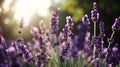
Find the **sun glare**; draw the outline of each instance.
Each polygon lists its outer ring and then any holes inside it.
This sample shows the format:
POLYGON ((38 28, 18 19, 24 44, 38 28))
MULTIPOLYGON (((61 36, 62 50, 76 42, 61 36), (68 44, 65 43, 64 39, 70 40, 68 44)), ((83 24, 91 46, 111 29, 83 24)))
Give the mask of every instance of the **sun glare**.
MULTIPOLYGON (((19 22, 21 19, 22 17, 24 20, 24 22, 25 26, 29 24, 30 20, 34 13, 37 13, 38 15, 47 16, 47 15, 49 12, 48 13, 48 8, 49 8, 51 4, 51 0, 16 0, 16 2, 13 8, 14 12, 15 12, 14 15, 14 19, 15 19, 19 22)), ((10 2, 7 1, 9 0, 5 0, 5 3, 9 4, 10 2)))
POLYGON ((9 6, 12 1, 13 0, 5 0, 5 1, 2 6, 3 6, 4 10, 7 11, 9 10, 9 6))

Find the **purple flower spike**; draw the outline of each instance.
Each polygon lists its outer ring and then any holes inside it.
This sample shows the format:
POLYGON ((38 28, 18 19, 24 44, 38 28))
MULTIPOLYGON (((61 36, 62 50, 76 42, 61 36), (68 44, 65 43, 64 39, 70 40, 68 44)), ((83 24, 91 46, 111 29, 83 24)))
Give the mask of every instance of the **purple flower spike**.
POLYGON ((23 21, 24 23, 24 19, 22 18, 18 24, 19 26, 19 28, 23 28, 24 24, 23 21))
POLYGON ((50 20, 50 26, 51 24, 50 29, 52 34, 56 34, 57 33, 59 29, 58 25, 59 19, 58 15, 59 13, 59 9, 57 9, 55 13, 54 11, 50 20))
POLYGON ((73 22, 71 16, 67 16, 66 19, 67 25, 69 29, 70 30, 74 28, 72 28, 73 26, 73 22))
POLYGON ((37 27, 32 27, 30 31, 33 36, 36 37, 39 35, 39 31, 37 27))
POLYGON ((113 31, 120 30, 120 17, 118 17, 117 19, 116 17, 114 24, 112 25, 112 29, 113 31))
POLYGON ((37 55, 37 60, 38 58, 37 63, 37 67, 43 67, 44 66, 42 56, 39 52, 37 55))
POLYGON ((85 14, 82 18, 83 25, 84 24, 89 25, 90 23, 89 19, 87 14, 85 14))
POLYGON ((91 18, 93 22, 97 22, 99 18, 99 14, 97 10, 97 3, 95 1, 93 4, 93 10, 91 12, 91 18))
POLYGON ((104 26, 104 22, 100 22, 99 25, 100 34, 98 35, 102 38, 105 37, 105 31, 104 26))
POLYGON ((43 20, 42 19, 39 23, 40 32, 42 33, 42 34, 46 32, 45 29, 46 31, 46 25, 45 25, 43 20))

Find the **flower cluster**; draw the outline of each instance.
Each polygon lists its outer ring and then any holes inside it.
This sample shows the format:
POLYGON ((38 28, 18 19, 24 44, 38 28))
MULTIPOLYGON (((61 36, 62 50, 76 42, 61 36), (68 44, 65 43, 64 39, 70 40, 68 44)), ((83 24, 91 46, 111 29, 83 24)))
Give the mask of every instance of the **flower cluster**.
POLYGON ((111 36, 108 41, 108 47, 104 47, 104 42, 108 40, 105 40, 104 37, 106 37, 104 26, 105 23, 103 22, 98 22, 99 19, 99 15, 98 11, 97 4, 95 1, 93 4, 93 8, 91 12, 91 18, 90 20, 87 14, 85 14, 82 18, 82 23, 77 26, 77 33, 72 34, 74 33, 72 31, 74 30, 73 27, 74 26, 73 21, 71 16, 67 16, 66 19, 66 23, 61 33, 58 32, 59 30, 58 24, 59 20, 59 12, 60 10, 58 9, 54 12, 53 13, 50 19, 50 30, 47 30, 46 26, 43 20, 40 21, 38 27, 32 27, 30 31, 30 32, 33 36, 33 37, 26 45, 24 41, 24 38, 21 37, 21 35, 23 27, 23 18, 21 21, 18 25, 19 27, 18 33, 19 37, 15 40, 11 41, 11 43, 6 45, 6 43, 4 37, 2 36, 1 27, 0 30, 0 67, 25 67, 23 66, 30 67, 106 67, 119 67, 120 65, 120 55, 119 51, 118 44, 114 44, 116 45, 112 47, 110 47, 113 41, 111 40, 114 39, 114 33, 118 33, 115 31, 119 31, 120 29, 120 17, 116 18, 114 23, 112 26, 112 30, 113 32, 111 36), (90 21, 94 22, 94 33, 93 35, 90 31, 90 26, 91 25, 90 21), (99 34, 96 34, 96 29, 97 23, 99 23, 99 34))
POLYGON ((62 47, 60 47, 61 53, 60 57, 61 61, 62 61, 67 58, 69 58, 68 53, 70 52, 71 46, 71 38, 72 32, 71 32, 73 28, 73 22, 71 16, 67 16, 66 19, 67 24, 66 24, 64 29, 63 27, 63 33, 62 31, 63 36, 62 40, 63 39, 62 47), (66 55, 67 55, 67 56, 66 57, 66 55))
POLYGON ((54 11, 50 20, 50 29, 52 34, 54 34, 58 32, 59 28, 58 26, 59 18, 58 16, 59 12, 60 9, 57 9, 55 13, 54 11))

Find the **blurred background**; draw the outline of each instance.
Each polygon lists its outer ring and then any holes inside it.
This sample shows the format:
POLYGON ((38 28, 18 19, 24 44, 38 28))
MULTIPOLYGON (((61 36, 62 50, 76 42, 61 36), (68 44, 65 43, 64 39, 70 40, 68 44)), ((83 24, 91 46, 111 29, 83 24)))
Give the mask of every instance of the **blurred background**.
MULTIPOLYGON (((56 8, 60 8, 61 10, 59 16, 60 22, 59 20, 59 25, 60 29, 59 32, 61 32, 66 22, 66 16, 72 16, 74 23, 74 33, 77 33, 76 29, 77 25, 81 23, 81 19, 84 14, 88 14, 89 18, 91 18, 91 14, 92 6, 93 2, 96 1, 98 5, 98 10, 100 14, 100 16, 99 20, 97 24, 101 21, 105 22, 105 29, 106 37, 105 39, 106 41, 108 36, 109 38, 112 32, 111 27, 114 22, 115 18, 119 16, 120 16, 120 0, 0 0, 0 27, 2 28, 3 32, 4 33, 2 33, 6 40, 8 42, 12 40, 15 40, 18 36, 17 32, 18 28, 18 21, 19 23, 22 17, 24 20, 24 25, 22 37, 26 40, 24 41, 30 41, 32 37, 31 33, 30 35, 30 30, 32 26, 38 26, 40 20, 43 20, 47 26, 48 29, 49 27, 49 23, 50 17, 52 13, 56 8)), ((115 34, 114 39, 115 43, 116 43, 120 44, 120 33, 118 30, 115 34)), ((93 24, 91 20, 90 19, 91 23, 91 28, 90 30, 92 35, 93 33, 93 24)), ((106 44, 108 43, 105 43, 106 47, 107 46, 106 44)), ((97 31, 98 33, 100 32, 98 31, 97 31)))

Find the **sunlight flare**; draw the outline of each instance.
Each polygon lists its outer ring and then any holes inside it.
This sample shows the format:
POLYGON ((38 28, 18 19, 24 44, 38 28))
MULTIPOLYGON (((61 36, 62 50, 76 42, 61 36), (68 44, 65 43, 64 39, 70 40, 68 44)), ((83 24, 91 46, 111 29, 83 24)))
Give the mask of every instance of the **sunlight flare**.
MULTIPOLYGON (((16 19, 18 23, 21 19, 22 18, 24 19, 24 23, 26 27, 29 23, 31 18, 35 13, 41 16, 47 16, 49 12, 48 13, 48 8, 49 8, 51 4, 51 0, 16 0, 16 1, 13 8, 14 14, 14 19, 16 19)), ((5 7, 2 7, 6 10, 8 10, 10 3, 11 5, 12 0, 5 0, 4 4, 2 5, 5 7)))

